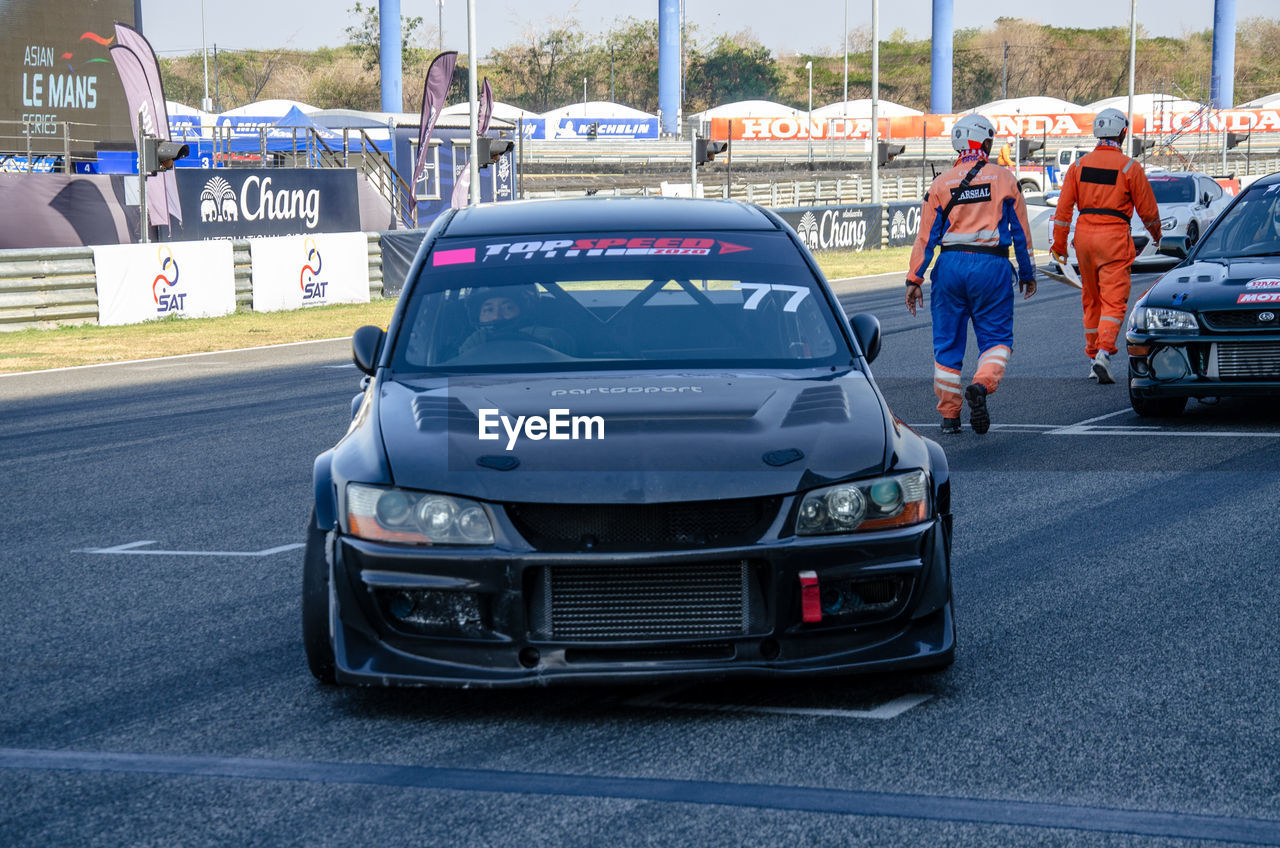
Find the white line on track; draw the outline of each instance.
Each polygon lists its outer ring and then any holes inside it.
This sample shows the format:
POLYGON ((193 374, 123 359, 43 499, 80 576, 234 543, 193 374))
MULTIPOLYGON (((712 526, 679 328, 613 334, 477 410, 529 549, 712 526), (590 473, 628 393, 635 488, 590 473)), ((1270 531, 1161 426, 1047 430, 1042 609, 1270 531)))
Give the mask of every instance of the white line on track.
POLYGON ((348 336, 333 338, 241 348, 176 355, 143 359, 117 361, 39 370, 12 372, 0 374, 0 378, 52 373, 75 370, 98 368, 199 357, 215 356, 223 354, 255 351, 347 340, 348 336))
MULTIPOLYGON (((1193 437, 1220 438, 1249 438, 1280 439, 1280 432, 1198 430, 1160 425, 1124 425, 1095 423, 1132 412, 1129 408, 1113 412, 1101 415, 1068 425, 1034 424, 991 424, 992 431, 1019 432, 1056 436, 1086 436, 1090 435, 1111 436, 1193 437)), ((939 428, 940 421, 918 424, 908 424, 913 429, 939 428)))
POLYGON ((168 550, 140 550, 145 546, 155 544, 152 540, 142 540, 104 548, 81 549, 74 552, 97 554, 168 556, 219 557, 248 557, 259 558, 294 550, 304 547, 304 543, 290 543, 258 551, 190 551, 168 550))
POLYGON ((927 694, 906 694, 868 710, 824 708, 782 707, 729 704, 712 704, 671 700, 674 696, 691 687, 681 686, 657 693, 626 700, 623 704, 636 707, 651 707, 706 712, 717 712, 814 717, 829 717, 876 720, 890 720, 932 698, 927 694))

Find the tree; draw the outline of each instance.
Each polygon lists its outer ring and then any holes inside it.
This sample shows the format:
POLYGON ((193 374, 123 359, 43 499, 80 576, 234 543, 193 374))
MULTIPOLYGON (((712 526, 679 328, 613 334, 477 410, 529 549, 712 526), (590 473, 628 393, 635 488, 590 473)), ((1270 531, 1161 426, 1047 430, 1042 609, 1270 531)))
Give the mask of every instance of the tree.
MULTIPOLYGON (((365 70, 371 70, 379 65, 380 59, 380 21, 378 8, 375 1, 366 6, 359 1, 347 12, 356 18, 356 23, 345 28, 350 45, 357 48, 364 62, 365 70)), ((421 62, 426 52, 425 48, 418 46, 415 38, 421 30, 424 22, 422 16, 401 16, 402 46, 402 64, 409 65, 421 62)))
POLYGON ((751 99, 769 99, 775 96, 780 80, 780 74, 771 52, 748 33, 740 33, 735 36, 719 36, 705 52, 695 46, 691 51, 686 84, 686 111, 697 112, 720 104, 751 99))

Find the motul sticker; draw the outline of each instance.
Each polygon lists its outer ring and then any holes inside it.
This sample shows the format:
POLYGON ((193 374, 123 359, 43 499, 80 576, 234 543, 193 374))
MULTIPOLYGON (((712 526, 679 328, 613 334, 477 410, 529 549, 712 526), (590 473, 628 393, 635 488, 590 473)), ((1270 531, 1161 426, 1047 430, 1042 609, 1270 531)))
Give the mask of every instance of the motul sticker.
POLYGON ((1245 285, 1245 289, 1250 290, 1280 289, 1280 279, 1272 278, 1260 278, 1250 281, 1245 285))
POLYGON ((1237 301, 1238 304, 1249 303, 1280 303, 1280 292, 1261 292, 1257 293, 1243 293, 1238 296, 1237 301))
POLYGON ((698 256, 721 255, 751 250, 749 247, 708 238, 666 237, 606 237, 517 242, 486 245, 483 261, 498 258, 508 260, 513 257, 550 259, 558 257, 639 256, 698 256))

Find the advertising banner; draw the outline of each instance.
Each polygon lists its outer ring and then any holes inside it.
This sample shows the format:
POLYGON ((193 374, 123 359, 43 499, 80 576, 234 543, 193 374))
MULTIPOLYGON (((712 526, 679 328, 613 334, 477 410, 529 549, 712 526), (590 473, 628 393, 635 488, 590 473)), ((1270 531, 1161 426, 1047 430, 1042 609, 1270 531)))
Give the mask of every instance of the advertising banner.
MULTIPOLYGON (((740 140, 846 140, 871 138, 870 118, 816 118, 811 121, 801 117, 762 117, 712 118, 710 138, 740 140)), ((1204 110, 1140 113, 1134 119, 1134 132, 1138 134, 1170 135, 1175 133, 1280 132, 1280 109, 1204 110)), ((1032 114, 988 115, 1000 137, 1092 138, 1093 112, 1032 114)), ((878 118, 880 139, 947 138, 954 123, 963 116, 957 114, 878 118)))
POLYGON ((359 231, 360 223, 357 177, 354 169, 261 169, 217 168, 175 170, 183 212, 183 224, 173 228, 173 239, 208 239, 359 231))
MULTIPOLYGON (((126 143, 133 139, 126 96, 108 52, 115 39, 113 21, 134 22, 133 0, 5 0, 0 3, 0 121, 21 122, 29 128, 32 152, 62 154, 64 146, 63 122, 75 122, 70 134, 73 153, 89 155, 100 141, 126 143)), ((20 146, 25 152, 27 140, 24 136, 20 146)))
POLYGON ((184 317, 208 317, 231 314, 236 309, 232 246, 229 241, 153 244, 132 244, 97 246, 93 248, 101 325, 119 325, 136 323, 177 315, 184 317))
POLYGON ((922 201, 907 201, 887 204, 888 232, 887 246, 892 247, 913 245, 919 231, 921 217, 922 201))
POLYGON ((364 232, 255 239, 251 241, 252 283, 252 303, 254 311, 276 311, 338 303, 369 302, 368 240, 364 232))
POLYGON ((586 140, 615 138, 634 139, 655 139, 659 137, 658 118, 614 118, 563 117, 556 119, 535 118, 523 120, 522 129, 527 139, 586 140))
POLYGON ((881 245, 881 205, 857 205, 812 207, 775 210, 796 232, 810 251, 879 249, 881 245))

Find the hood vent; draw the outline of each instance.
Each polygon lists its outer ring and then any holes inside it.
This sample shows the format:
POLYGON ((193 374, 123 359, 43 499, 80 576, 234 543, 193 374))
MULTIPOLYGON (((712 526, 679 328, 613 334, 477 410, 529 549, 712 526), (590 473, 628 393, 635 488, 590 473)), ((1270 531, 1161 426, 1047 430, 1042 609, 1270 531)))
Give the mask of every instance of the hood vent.
POLYGON ((849 402, 842 385, 825 385, 806 388, 797 396, 782 423, 782 427, 801 426, 819 423, 839 423, 848 421, 850 417, 849 402))
POLYGON ((478 431, 478 418, 457 398, 452 396, 430 395, 420 395, 414 399, 412 407, 415 421, 419 429, 425 431, 464 430, 473 434, 478 431))

